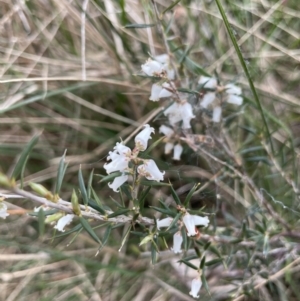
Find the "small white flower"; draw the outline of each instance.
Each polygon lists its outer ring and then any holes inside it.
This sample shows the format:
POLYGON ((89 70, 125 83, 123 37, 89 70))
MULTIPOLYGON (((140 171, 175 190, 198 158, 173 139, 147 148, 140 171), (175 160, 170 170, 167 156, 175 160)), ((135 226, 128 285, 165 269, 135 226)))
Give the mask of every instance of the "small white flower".
POLYGON ((9 213, 7 213, 7 205, 2 202, 0 202, 0 218, 5 219, 6 219, 7 216, 9 216, 9 213))
POLYGON ((157 76, 162 70, 162 64, 158 62, 151 59, 148 59, 146 63, 141 66, 143 72, 149 76, 157 76))
POLYGON ((128 159, 123 155, 121 155, 111 152, 109 157, 113 160, 109 163, 104 164, 104 169, 106 169, 107 174, 109 174, 116 171, 123 171, 128 168, 128 159))
POLYGON ((124 175, 124 174, 118 177, 115 177, 112 183, 109 183, 108 186, 116 192, 119 192, 118 188, 125 183, 128 179, 128 175, 124 175))
POLYGON ((179 160, 181 159, 181 155, 183 150, 183 148, 181 144, 176 144, 174 148, 173 156, 173 160, 179 160))
POLYGON ((159 133, 161 133, 168 137, 170 137, 174 134, 174 130, 164 125, 161 125, 159 129, 159 133))
POLYGON ((154 59, 158 62, 162 64, 162 68, 167 72, 167 76, 169 80, 174 80, 175 78, 175 72, 171 67, 169 62, 169 58, 168 54, 160 54, 162 55, 155 56, 154 59))
POLYGON ((151 134, 155 132, 154 128, 149 125, 150 124, 146 124, 145 126, 144 124, 144 128, 135 138, 136 147, 140 150, 143 151, 146 149, 147 149, 148 144, 148 140, 151 139, 151 134))
POLYGON ((122 143, 116 143, 116 145, 113 152, 110 151, 107 160, 111 160, 111 162, 109 163, 104 164, 104 169, 106 169, 107 174, 109 174, 116 171, 124 171, 128 168, 131 152, 130 148, 126 146, 122 143))
POLYGON ((157 228, 159 231, 161 227, 169 227, 171 224, 173 220, 174 219, 170 217, 166 217, 168 218, 165 218, 161 220, 157 220, 157 228))
POLYGON ((145 176, 148 180, 154 180, 158 182, 161 181, 163 181, 163 176, 165 172, 161 172, 158 168, 154 160, 144 160, 145 163, 139 166, 138 167, 138 172, 141 176, 145 176))
POLYGON ((55 227, 53 227, 59 231, 64 232, 65 232, 64 227, 72 222, 73 219, 75 215, 71 214, 68 214, 64 216, 59 219, 55 227))
POLYGON ((201 76, 198 82, 198 84, 203 86, 203 88, 211 89, 215 89, 217 86, 217 79, 212 77, 201 76))
POLYGON ((205 94, 200 104, 203 108, 207 108, 215 99, 216 96, 214 92, 209 92, 205 94))
POLYGON ((197 277, 192 280, 191 289, 192 290, 188 293, 194 298, 199 298, 199 295, 198 294, 200 290, 202 285, 202 280, 201 282, 200 276, 197 277))
POLYGON ((226 88, 226 92, 228 95, 227 102, 233 104, 237 105, 241 105, 243 102, 243 98, 240 96, 242 92, 241 88, 233 84, 228 84, 224 87, 226 88))
POLYGON ((218 123, 220 122, 221 118, 222 108, 219 106, 215 107, 213 110, 213 114, 212 121, 218 123))
POLYGON ((183 221, 187 230, 187 235, 190 236, 195 236, 197 234, 194 221, 193 217, 188 213, 186 213, 183 218, 183 221))
POLYGON ((175 102, 169 107, 164 111, 164 116, 168 116, 170 124, 173 125, 180 121, 183 121, 183 129, 187 129, 191 127, 190 122, 191 119, 195 117, 193 114, 192 109, 192 105, 187 102, 181 103, 179 104, 175 102))
POLYGON ((198 233, 197 232, 196 226, 202 226, 207 227, 209 223, 209 221, 208 217, 203 217, 195 215, 191 215, 188 213, 186 213, 183 218, 183 223, 184 223, 187 230, 187 235, 190 236, 194 236, 198 233))
POLYGON ((164 153, 166 154, 170 154, 174 146, 174 144, 170 142, 168 142, 165 144, 164 153))
POLYGON ((173 248, 171 248, 174 253, 177 254, 182 252, 181 247, 183 240, 181 233, 179 231, 175 233, 173 237, 173 248))
POLYGON ((191 215, 192 218, 194 222, 195 227, 196 226, 202 226, 207 227, 209 223, 209 220, 207 216, 203 217, 195 215, 191 215))
POLYGON ((170 84, 166 83, 161 84, 163 85, 153 84, 151 90, 151 95, 149 99, 149 100, 153 101, 157 101, 161 98, 169 97, 172 96, 172 92, 165 88, 171 88, 170 84))

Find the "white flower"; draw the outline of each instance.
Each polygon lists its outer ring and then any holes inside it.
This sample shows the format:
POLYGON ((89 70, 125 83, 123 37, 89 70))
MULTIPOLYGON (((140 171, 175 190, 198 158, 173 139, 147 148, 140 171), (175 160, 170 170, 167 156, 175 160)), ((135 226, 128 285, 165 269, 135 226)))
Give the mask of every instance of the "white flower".
POLYGON ((228 84, 224 87, 226 88, 226 92, 228 95, 227 102, 233 104, 237 105, 241 105, 243 102, 243 98, 240 96, 242 92, 241 88, 233 84, 228 84))
POLYGON ((162 64, 163 69, 167 72, 167 76, 169 80, 174 80, 175 78, 175 71, 170 67, 169 58, 168 54, 160 54, 162 55, 155 56, 154 59, 158 62, 162 64))
POLYGON ((217 86, 217 79, 213 77, 211 77, 201 76, 198 82, 198 84, 203 86, 203 88, 211 89, 215 89, 217 86))
POLYGON ((187 235, 190 236, 194 236, 198 233, 197 232, 196 226, 204 226, 204 227, 208 226, 209 222, 209 221, 208 217, 203 217, 195 215, 191 215, 188 213, 186 213, 183 218, 183 221, 187 230, 187 235))
POLYGON ((118 177, 115 177, 112 183, 109 183, 108 186, 116 192, 119 192, 118 188, 125 183, 128 179, 128 175, 124 175, 124 174, 118 177))
POLYGON ((9 213, 7 213, 7 205, 2 202, 0 202, 0 218, 5 219, 6 219, 7 216, 9 216, 9 213))
POLYGON ((151 90, 151 95, 149 99, 149 100, 153 101, 157 101, 161 98, 169 97, 172 96, 172 92, 165 88, 171 88, 170 84, 166 83, 161 84, 163 85, 153 84, 151 90))
POLYGON ((179 104, 175 102, 169 107, 164 111, 164 116, 168 116, 170 124, 173 125, 180 121, 183 121, 183 126, 181 126, 185 129, 187 129, 191 127, 190 122, 191 119, 195 117, 193 114, 192 109, 192 105, 187 102, 181 103, 179 104))
POLYGON ((171 248, 172 250, 175 254, 180 253, 182 252, 181 247, 183 240, 181 233, 179 231, 175 233, 173 237, 173 248, 171 248))
POLYGON ((139 166, 138 167, 138 172, 141 176, 145 176, 148 180, 163 181, 163 176, 165 172, 161 172, 158 168, 156 164, 153 160, 144 160, 145 163, 139 166))
POLYGON ((159 133, 161 133, 168 137, 170 137, 174 134, 174 130, 164 125, 161 125, 159 129, 159 133))
POLYGON ((203 217, 195 215, 191 215, 192 218, 194 222, 195 227, 196 226, 202 226, 207 227, 209 223, 209 220, 207 216, 203 217))
POLYGON ((109 174, 116 171, 124 171, 128 168, 131 152, 130 148, 121 143, 116 143, 116 145, 113 152, 110 151, 107 160, 111 160, 111 162, 109 163, 104 164, 104 169, 106 169, 107 174, 109 174))
POLYGON ((215 107, 213 110, 213 114, 212 121, 218 123, 220 122, 221 118, 222 108, 219 106, 215 107))
POLYGON ((151 59, 148 59, 146 63, 141 66, 143 72, 149 76, 157 76, 160 72, 161 74, 162 68, 162 64, 158 62, 151 59))
POLYGON ((68 214, 64 216, 59 219, 55 227, 53 227, 59 231, 64 232, 65 232, 64 227, 72 222, 72 218, 73 219, 75 215, 73 214, 68 214))
POLYGON ((179 160, 181 159, 181 155, 183 150, 183 148, 181 144, 176 144, 174 148, 173 156, 173 160, 179 160))
POLYGON ((194 298, 199 298, 199 295, 198 294, 200 290, 202 285, 202 282, 199 275, 198 277, 193 279, 192 282, 191 287, 191 291, 188 293, 194 298))
POLYGON ((202 108, 207 108, 214 100, 216 96, 214 92, 209 92, 205 94, 200 104, 200 106, 204 107, 202 108))
POLYGON ((104 164, 104 166, 103 166, 106 170, 107 174, 109 174, 116 171, 123 171, 128 168, 128 160, 124 155, 120 155, 113 152, 110 152, 109 158, 113 160, 109 163, 104 164))
POLYGON ((174 144, 170 142, 168 142, 165 144, 164 153, 166 154, 170 154, 174 146, 174 144))
POLYGON ((135 138, 136 147, 140 150, 143 151, 146 149, 147 149, 148 144, 148 140, 152 138, 151 137, 150 135, 155 132, 154 128, 147 124, 143 126, 145 127, 144 128, 135 138))
POLYGON ((173 220, 174 219, 170 217, 166 217, 168 218, 165 218, 161 220, 157 220, 157 228, 159 231, 161 227, 169 227, 171 224, 173 220))

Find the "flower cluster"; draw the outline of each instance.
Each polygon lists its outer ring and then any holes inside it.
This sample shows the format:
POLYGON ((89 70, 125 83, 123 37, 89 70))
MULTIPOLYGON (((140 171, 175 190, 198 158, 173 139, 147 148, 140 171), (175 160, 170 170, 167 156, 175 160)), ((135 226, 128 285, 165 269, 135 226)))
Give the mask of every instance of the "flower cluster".
POLYGON ((123 184, 128 180, 128 175, 133 174, 134 171, 133 164, 137 165, 137 171, 140 176, 144 176, 149 180, 159 181, 163 181, 163 177, 164 173, 159 170, 154 160, 150 160, 139 158, 138 155, 140 151, 145 151, 148 146, 148 140, 151 139, 151 134, 154 133, 154 129, 147 124, 146 124, 143 129, 135 138, 135 148, 132 150, 128 147, 121 143, 117 143, 115 147, 114 146, 114 151, 110 151, 107 160, 111 160, 111 162, 107 163, 103 166, 108 174, 118 171, 122 173, 121 176, 115 177, 113 182, 108 184, 115 192, 118 192, 119 187, 123 184))
POLYGON ((218 84, 216 78, 202 76, 198 83, 203 88, 207 90, 200 104, 201 107, 206 109, 210 106, 214 107, 213 108, 212 121, 217 123, 221 121, 222 108, 218 102, 218 104, 214 101, 217 99, 216 92, 221 92, 225 91, 226 97, 226 102, 231 104, 238 105, 242 105, 243 101, 241 94, 242 93, 241 88, 233 84, 228 84, 223 87, 218 87, 218 84))
MULTIPOLYGON (((205 217, 198 216, 196 215, 192 215, 188 213, 185 213, 182 219, 182 222, 189 237, 192 236, 192 237, 196 236, 199 232, 196 226, 202 226, 207 227, 209 223, 209 220, 207 216, 205 217)), ((172 250, 175 254, 180 253, 182 252, 181 247, 183 240, 181 233, 181 231, 179 231, 174 234, 173 239, 173 246, 172 250)), ((164 219, 157 221, 157 229, 160 230, 160 228, 164 227, 168 227, 172 224, 173 219, 169 217, 164 219)))
POLYGON ((163 152, 166 154, 170 154, 170 153, 173 149, 173 160, 180 160, 183 149, 182 145, 179 143, 178 142, 175 146, 173 140, 173 138, 175 135, 175 134, 174 130, 169 127, 165 126, 166 125, 161 125, 159 129, 159 132, 165 135, 166 137, 165 151, 163 152))

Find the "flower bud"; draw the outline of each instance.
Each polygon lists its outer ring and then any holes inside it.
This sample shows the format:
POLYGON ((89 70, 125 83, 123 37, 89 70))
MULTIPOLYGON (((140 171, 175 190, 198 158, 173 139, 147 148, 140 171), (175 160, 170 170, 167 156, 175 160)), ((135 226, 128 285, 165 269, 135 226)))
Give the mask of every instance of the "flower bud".
POLYGON ((33 191, 34 191, 41 196, 51 201, 54 201, 54 197, 52 193, 45 188, 45 187, 40 184, 30 182, 29 185, 33 191))
POLYGON ((72 207, 73 211, 77 216, 81 216, 81 210, 78 202, 78 198, 76 193, 74 189, 73 190, 71 198, 72 207))

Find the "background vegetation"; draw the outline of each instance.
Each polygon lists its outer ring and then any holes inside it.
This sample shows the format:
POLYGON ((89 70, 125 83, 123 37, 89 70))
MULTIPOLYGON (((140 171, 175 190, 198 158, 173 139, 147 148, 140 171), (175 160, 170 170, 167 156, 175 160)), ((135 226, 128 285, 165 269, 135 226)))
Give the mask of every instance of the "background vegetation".
MULTIPOLYGON (((181 162, 173 162, 171 156, 164 155, 164 144, 158 144, 151 153, 181 198, 185 197, 195 183, 201 182, 201 186, 191 201, 191 208, 196 209, 206 206, 205 210, 210 214, 211 224, 199 240, 203 245, 210 240, 213 246, 206 250, 207 261, 221 256, 222 260, 205 268, 209 291, 202 287, 200 300, 300 300, 299 285, 299 175, 300 102, 299 97, 299 22, 298 1, 249 0, 221 2, 243 59, 244 68, 227 30, 216 1, 183 0, 162 15, 161 23, 181 78, 180 85, 188 89, 194 89, 203 71, 216 76, 223 82, 237 82, 243 88, 244 102, 241 110, 226 106, 222 124, 212 125, 209 117, 199 109, 193 124, 194 134, 212 136, 214 144, 200 143, 196 152, 186 145, 181 162), (262 108, 257 103, 245 72, 245 66, 254 83, 262 108)), ((68 201, 74 187, 78 187, 78 170, 81 164, 84 179, 94 170, 93 187, 101 201, 111 207, 115 206, 114 199, 120 199, 105 183, 99 183, 108 152, 120 138, 124 140, 141 124, 150 122, 157 129, 166 119, 156 113, 161 103, 148 102, 151 80, 140 76, 140 67, 150 55, 166 53, 164 42, 151 1, 119 0, 88 1, 46 0, 37 1, 1 0, 0 5, 0 100, 0 171, 10 174, 24 145, 36 134, 40 132, 40 140, 33 150, 24 172, 23 184, 26 190, 30 181, 42 184, 50 190, 54 187, 60 158, 67 148, 66 161, 68 165, 60 196, 68 201), (130 27, 129 24, 155 24, 151 27, 130 27)), ((27 214, 36 205, 31 201, 7 196, 10 192, 0 189, 1 195, 6 195, 10 215, 6 220, 0 220, 0 300, 153 300, 190 300, 191 269, 177 263, 179 257, 172 254, 162 245, 157 265, 151 266, 151 255, 147 246, 139 247, 139 238, 131 234, 122 250, 118 252, 126 227, 122 226, 112 232, 107 245, 95 256, 99 246, 84 232, 63 236, 54 233, 52 225, 45 225, 27 214)), ((153 186, 143 215, 151 217, 154 212, 149 206, 158 206, 159 199, 172 203, 169 189, 153 186)), ((161 14, 173 1, 155 1, 161 14)), ((105 230, 94 221, 97 233, 102 237, 105 230)), ((157 130, 152 143, 161 137, 157 130)), ((187 255, 194 255, 192 247, 187 255)), ((198 96, 193 95, 196 104, 198 96)))

